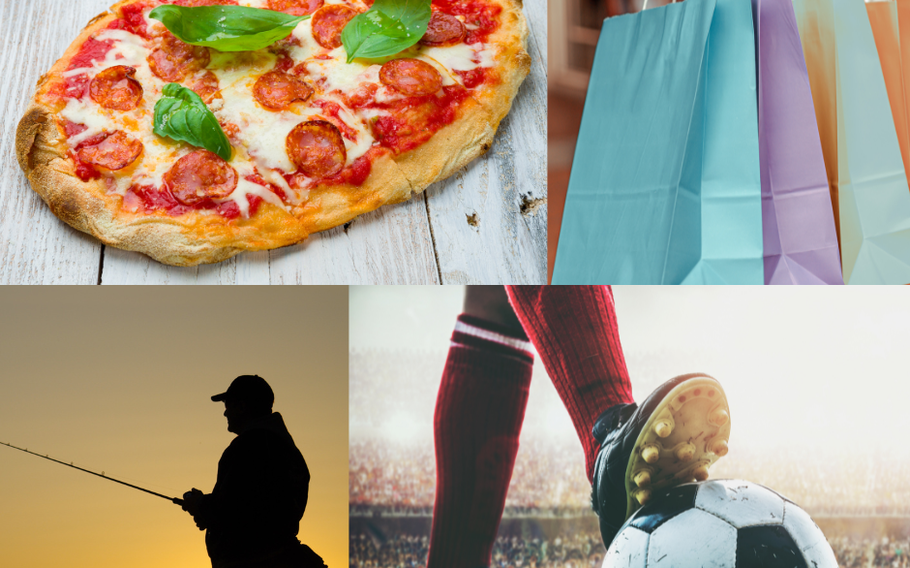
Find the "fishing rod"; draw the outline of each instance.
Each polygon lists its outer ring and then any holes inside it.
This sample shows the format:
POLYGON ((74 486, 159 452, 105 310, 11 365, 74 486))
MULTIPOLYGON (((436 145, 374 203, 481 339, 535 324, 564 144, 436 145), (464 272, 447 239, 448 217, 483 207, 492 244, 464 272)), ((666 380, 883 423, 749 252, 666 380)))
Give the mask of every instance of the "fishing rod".
POLYGON ((107 476, 103 473, 99 473, 73 465, 73 462, 68 463, 52 458, 47 455, 43 455, 3 442, 0 443, 14 449, 57 463, 88 473, 102 478, 111 481, 163 498, 168 500, 178 505, 183 505, 183 501, 177 498, 173 498, 126 482, 107 476))

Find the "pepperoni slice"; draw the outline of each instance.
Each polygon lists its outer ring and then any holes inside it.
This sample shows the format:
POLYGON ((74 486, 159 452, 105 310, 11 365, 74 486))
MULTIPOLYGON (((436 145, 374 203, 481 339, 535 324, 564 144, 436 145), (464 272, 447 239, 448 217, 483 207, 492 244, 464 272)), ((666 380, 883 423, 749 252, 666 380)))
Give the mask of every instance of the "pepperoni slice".
POLYGON ((347 160, 346 149, 340 132, 336 126, 326 121, 314 120, 299 124, 291 131, 286 140, 286 148, 290 158, 307 177, 321 178, 336 174, 342 170, 347 160))
POLYGON ((238 182, 237 171, 216 154, 206 150, 197 150, 180 158, 176 163, 164 176, 165 184, 177 200, 186 205, 194 206, 213 199, 223 199, 229 196, 236 189, 238 182))
POLYGON ((442 77, 436 68, 426 62, 415 59, 405 58, 390 61, 383 65, 380 71, 380 82, 408 96, 425 96, 437 92, 442 86, 442 77))
POLYGON ((201 97, 206 104, 210 104, 215 98, 220 98, 220 88, 219 81, 216 75, 210 71, 206 71, 201 77, 197 77, 193 82, 191 88, 195 93, 201 97))
POLYGON ((148 60, 152 72, 163 80, 171 82, 179 82, 191 72, 205 68, 210 61, 210 54, 206 47, 188 45, 168 32, 163 37, 159 46, 149 55, 148 60))
POLYGON ((140 83, 134 78, 136 71, 134 67, 120 66, 114 66, 102 71, 91 80, 90 87, 90 95, 93 100, 104 108, 122 111, 128 111, 137 108, 142 98, 143 89, 140 83))
POLYGON ((81 147, 76 152, 77 157, 83 162, 111 170, 117 170, 125 168, 136 160, 142 152, 144 147, 142 142, 119 130, 107 136, 102 140, 91 145, 81 147))
POLYGON ((343 5, 333 4, 320 9, 312 16, 312 28, 314 39, 323 47, 329 49, 334 49, 342 45, 341 36, 342 31, 349 21, 357 15, 356 11, 343 5))
POLYGON ((465 36, 466 30, 462 22, 454 16, 438 11, 434 11, 429 22, 427 31, 419 43, 430 46, 438 46, 457 43, 461 42, 465 36))
POLYGON ((294 16, 301 16, 311 14, 323 6, 325 0, 268 0, 268 9, 284 12, 294 16))
POLYGON ((306 101, 313 93, 313 89, 302 80, 292 75, 278 71, 272 71, 263 75, 258 79, 253 88, 254 97, 261 105, 274 110, 282 110, 295 101, 306 101))

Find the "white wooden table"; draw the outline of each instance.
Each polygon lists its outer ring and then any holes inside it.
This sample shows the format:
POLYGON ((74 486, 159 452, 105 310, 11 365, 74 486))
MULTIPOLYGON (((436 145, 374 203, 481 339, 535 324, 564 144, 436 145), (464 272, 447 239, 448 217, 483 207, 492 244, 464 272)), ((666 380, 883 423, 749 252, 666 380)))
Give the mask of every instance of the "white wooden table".
POLYGON ((58 221, 30 187, 15 158, 14 139, 16 127, 32 96, 37 79, 57 60, 90 18, 105 11, 114 0, 0 0, 0 283, 9 284, 454 284, 545 283, 547 222, 546 6, 544 0, 528 0, 524 9, 530 28, 529 49, 533 62, 531 72, 487 155, 407 203, 386 207, 356 219, 351 225, 311 237, 307 242, 283 250, 243 254, 221 264, 187 269, 164 266, 144 256, 108 247, 58 221))

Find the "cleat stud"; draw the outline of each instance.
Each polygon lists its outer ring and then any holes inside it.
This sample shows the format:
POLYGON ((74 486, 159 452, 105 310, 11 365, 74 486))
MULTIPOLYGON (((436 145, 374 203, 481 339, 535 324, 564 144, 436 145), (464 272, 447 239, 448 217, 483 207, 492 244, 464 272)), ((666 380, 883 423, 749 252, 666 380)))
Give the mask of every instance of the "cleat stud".
POLYGON ((690 461, 695 457, 696 447, 691 443, 687 443, 677 449, 676 454, 677 459, 681 461, 686 462, 690 461))
POLYGON ((634 477, 634 481, 635 485, 641 488, 645 488, 649 486, 651 482, 650 473, 644 470, 637 473, 634 477))
POLYGON ((694 391, 694 395, 696 396, 700 396, 701 392, 701 389, 695 389, 694 391))
POLYGON ((729 420, 729 416, 726 410, 722 408, 718 408, 711 413, 709 418, 709 422, 717 426, 723 426, 729 420))
POLYGON ((640 505, 645 505, 650 498, 651 493, 650 490, 644 489, 637 491, 634 495, 636 499, 640 505))
POLYGON ((709 397, 713 397, 715 393, 715 392, 712 388, 710 391, 709 389, 708 395, 709 397))
POLYGON ((675 425, 671 421, 665 420, 661 420, 655 425, 654 430, 657 435, 662 438, 668 437, 672 432, 675 425))
POLYGON ((659 448, 655 445, 648 445, 643 448, 641 453, 642 457, 647 463, 652 464, 658 461, 660 456, 660 452, 659 448))
POLYGON ((719 457, 725 456, 728 452, 728 445, 726 441, 722 439, 716 441, 713 445, 711 449, 712 452, 719 457))
POLYGON ((705 465, 699 465, 694 471, 693 469, 693 473, 695 480, 700 482, 707 480, 709 476, 707 466, 705 465))

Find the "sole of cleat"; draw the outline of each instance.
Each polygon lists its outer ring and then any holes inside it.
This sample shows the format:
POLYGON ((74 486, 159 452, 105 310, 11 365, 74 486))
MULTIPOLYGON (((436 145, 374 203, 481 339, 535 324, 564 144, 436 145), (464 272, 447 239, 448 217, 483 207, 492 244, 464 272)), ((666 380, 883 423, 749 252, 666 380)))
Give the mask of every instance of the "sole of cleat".
POLYGON ((625 485, 627 500, 626 519, 641 506, 639 497, 643 489, 636 481, 642 479, 641 472, 648 472, 648 496, 657 491, 694 480, 703 481, 708 477, 707 468, 728 452, 727 444, 730 433, 729 407, 723 390, 718 381, 706 375, 696 375, 672 389, 664 398, 643 427, 634 447, 626 470, 625 485), (666 432, 668 424, 671 431, 666 432))

